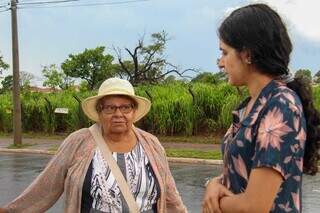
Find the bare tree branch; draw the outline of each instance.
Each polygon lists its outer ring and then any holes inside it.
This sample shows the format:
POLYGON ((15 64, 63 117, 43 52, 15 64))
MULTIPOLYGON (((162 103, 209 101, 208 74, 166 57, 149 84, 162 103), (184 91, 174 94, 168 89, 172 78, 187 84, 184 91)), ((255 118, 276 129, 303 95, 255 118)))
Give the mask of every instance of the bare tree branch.
POLYGON ((194 69, 186 69, 183 71, 182 72, 177 70, 178 69, 172 69, 168 71, 164 73, 163 73, 158 77, 155 79, 160 79, 164 77, 170 73, 175 73, 179 75, 181 77, 188 78, 192 78, 191 76, 185 75, 184 74, 184 73, 192 71, 195 72, 197 71, 194 69))
POLYGON ((154 65, 158 65, 159 64, 160 66, 161 63, 165 63, 165 60, 163 59, 160 60, 151 62, 152 63, 146 64, 147 68, 143 70, 144 72, 145 73, 149 71, 152 67, 154 65))
POLYGON ((126 72, 129 77, 129 79, 132 79, 132 76, 130 72, 124 63, 123 63, 121 58, 118 58, 118 61, 121 66, 122 69, 126 72))
POLYGON ((189 76, 185 75, 186 72, 191 71, 196 71, 193 69, 187 69, 182 71, 176 66, 168 62, 164 54, 165 47, 168 40, 169 40, 168 35, 165 31, 160 32, 151 34, 151 44, 147 45, 144 44, 144 36, 138 40, 138 42, 133 49, 123 48, 130 59, 125 60, 122 58, 120 50, 115 48, 114 49, 117 55, 120 66, 123 70, 123 75, 129 76, 129 79, 132 84, 135 85, 142 83, 157 83, 163 80, 167 75, 171 73, 175 73, 181 77, 185 77, 192 78, 189 76))
POLYGON ((114 47, 116 46, 112 45, 112 48, 116 54, 119 59, 119 57, 122 58, 121 51, 122 50, 118 47, 114 47))
MULTIPOLYGON (((119 63, 123 71, 125 71, 131 81, 132 77, 132 76, 130 72, 124 63, 123 63, 122 59, 121 50, 119 47, 117 48, 113 46, 113 49, 117 56, 118 60, 119 63)), ((118 72, 118 73, 121 77, 122 79, 123 75, 122 77, 121 72, 118 72)))
POLYGON ((147 62, 146 60, 144 67, 143 68, 143 70, 146 70, 148 65, 149 65, 152 59, 157 52, 157 50, 155 50, 151 52, 147 58, 147 62))

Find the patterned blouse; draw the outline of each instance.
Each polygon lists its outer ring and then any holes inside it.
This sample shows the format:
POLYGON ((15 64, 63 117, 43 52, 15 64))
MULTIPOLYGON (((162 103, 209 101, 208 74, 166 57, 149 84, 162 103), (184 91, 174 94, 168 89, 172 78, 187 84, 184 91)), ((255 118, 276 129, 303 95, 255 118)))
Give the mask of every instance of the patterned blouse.
POLYGON ((265 167, 271 168, 278 172, 283 178, 283 182, 277 194, 271 212, 281 213, 284 212, 301 212, 301 191, 304 149, 306 138, 306 123, 300 99, 295 92, 290 89, 284 84, 273 79, 261 92, 248 116, 242 119, 240 118, 242 113, 250 99, 246 99, 233 113, 233 122, 223 139, 222 150, 224 158, 223 180, 223 184, 234 193, 238 194, 245 191, 250 173, 254 168, 265 167))
MULTIPOLYGON (((85 179, 83 195, 82 212, 110 212, 114 213, 119 212, 129 212, 129 210, 126 202, 109 167, 107 167, 102 156, 102 152, 97 148, 85 179)), ((127 153, 119 153, 113 152, 113 156, 129 185, 130 190, 133 194, 141 213, 142 212, 154 213, 156 209, 156 205, 159 194, 158 184, 155 177, 152 169, 141 145, 137 143, 133 150, 127 153)))

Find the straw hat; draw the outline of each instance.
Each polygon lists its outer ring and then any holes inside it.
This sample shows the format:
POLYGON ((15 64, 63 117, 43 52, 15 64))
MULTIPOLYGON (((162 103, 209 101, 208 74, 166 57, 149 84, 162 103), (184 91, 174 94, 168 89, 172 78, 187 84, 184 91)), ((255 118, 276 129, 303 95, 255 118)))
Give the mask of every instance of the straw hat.
POLYGON ((147 99, 143 97, 137 96, 135 94, 134 89, 130 82, 129 81, 118 78, 109 78, 102 83, 98 91, 98 95, 89 97, 82 101, 82 108, 85 114, 92 120, 97 122, 99 121, 99 117, 98 113, 96 109, 96 105, 98 100, 105 96, 112 95, 123 95, 128 96, 136 101, 137 105, 137 109, 136 109, 134 121, 135 122, 139 120, 149 112, 151 106, 151 102, 147 99))

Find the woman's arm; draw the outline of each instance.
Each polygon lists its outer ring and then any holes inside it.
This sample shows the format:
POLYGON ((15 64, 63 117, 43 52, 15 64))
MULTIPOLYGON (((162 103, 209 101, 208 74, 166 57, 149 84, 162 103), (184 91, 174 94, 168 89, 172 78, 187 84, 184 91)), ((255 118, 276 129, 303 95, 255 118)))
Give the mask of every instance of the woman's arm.
POLYGON ((6 209, 2 208, 0 208, 0 213, 7 213, 6 209))
POLYGON ((57 153, 50 161, 43 171, 40 174, 16 199, 5 206, 6 212, 22 212, 29 213, 43 212, 52 206, 59 198, 63 192, 64 188, 64 181, 71 161, 73 149, 70 149, 71 145, 70 141, 66 139, 59 149, 57 153))
MULTIPOLYGON (((165 200, 165 205, 166 207, 165 212, 171 213, 184 213, 188 211, 182 201, 181 197, 178 191, 177 190, 175 182, 170 170, 168 162, 165 151, 157 137, 154 136, 149 133, 142 131, 141 130, 142 135, 144 140, 148 141, 148 144, 152 146, 152 148, 155 152, 149 154, 158 155, 157 161, 158 160, 159 160, 161 165, 158 169, 161 169, 164 174, 162 177, 163 177, 164 188, 165 200)), ((146 150, 144 150, 148 153, 150 151, 146 150)))
POLYGON ((241 193, 236 195, 223 197, 220 201, 220 206, 223 213, 235 213, 239 212, 262 213, 268 213, 271 209, 275 198, 279 190, 280 186, 283 181, 283 178, 280 173, 273 169, 265 167, 253 169, 250 175, 247 187, 244 193, 241 193))
POLYGON ((169 212, 179 213, 183 213, 187 212, 187 210, 183 203, 180 195, 178 191, 177 190, 175 182, 169 168, 168 163, 166 163, 168 168, 167 178, 166 183, 167 183, 165 187, 166 187, 166 211, 169 212))

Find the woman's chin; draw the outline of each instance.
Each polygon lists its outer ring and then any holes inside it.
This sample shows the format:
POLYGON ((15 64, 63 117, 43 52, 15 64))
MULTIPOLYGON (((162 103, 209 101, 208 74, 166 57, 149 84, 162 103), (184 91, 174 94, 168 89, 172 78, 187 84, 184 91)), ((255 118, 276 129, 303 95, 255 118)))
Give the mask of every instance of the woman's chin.
POLYGON ((237 82, 235 82, 230 78, 228 78, 228 84, 232 85, 233 86, 237 86, 236 83, 237 82))
POLYGON ((112 133, 123 133, 127 131, 128 131, 128 127, 125 125, 116 125, 112 127, 111 130, 112 133))
POLYGON ((242 85, 244 84, 238 81, 235 81, 229 78, 228 80, 228 84, 230 84, 232 86, 236 86, 236 87, 240 86, 244 86, 242 85))

